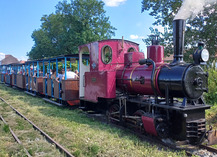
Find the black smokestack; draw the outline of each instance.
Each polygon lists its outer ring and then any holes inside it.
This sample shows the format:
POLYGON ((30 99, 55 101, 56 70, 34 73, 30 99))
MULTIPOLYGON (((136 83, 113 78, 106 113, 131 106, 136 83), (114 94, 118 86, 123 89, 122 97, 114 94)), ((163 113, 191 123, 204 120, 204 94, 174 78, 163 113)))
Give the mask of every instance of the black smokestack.
POLYGON ((181 19, 178 19, 173 21, 173 36, 174 52, 174 59, 172 64, 176 64, 181 63, 183 62, 183 58, 184 42, 185 26, 185 20, 181 19))

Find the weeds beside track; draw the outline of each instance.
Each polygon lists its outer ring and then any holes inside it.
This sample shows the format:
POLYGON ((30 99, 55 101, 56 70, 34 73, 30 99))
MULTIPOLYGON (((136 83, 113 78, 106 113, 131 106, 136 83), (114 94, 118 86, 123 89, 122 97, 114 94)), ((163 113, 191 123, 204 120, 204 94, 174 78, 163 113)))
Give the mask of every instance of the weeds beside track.
MULTIPOLYGON (((25 132, 30 133, 28 137, 27 135, 27 139, 30 139, 32 135, 31 133, 33 133, 35 137, 35 139, 41 139, 41 136, 42 135, 44 136, 47 141, 48 142, 55 145, 56 147, 57 148, 68 157, 72 157, 73 155, 70 154, 65 148, 55 141, 48 135, 42 130, 38 127, 31 121, 28 119, 22 114, 12 106, 6 102, 3 98, 0 97, 0 99, 10 107, 15 113, 21 117, 21 118, 18 123, 15 122, 18 122, 18 117, 17 117, 12 113, 9 111, 5 113, 5 110, 4 112, 5 116, 7 114, 7 119, 11 122, 13 126, 12 127, 15 127, 16 125, 17 124, 17 128, 19 128, 19 124, 20 123, 21 125, 21 123, 23 124, 22 131, 27 131, 25 132), (33 130, 29 128, 28 124, 25 124, 24 120, 26 120, 34 129, 38 131, 38 132, 33 132, 33 130), (39 135, 38 133, 42 134, 41 135, 39 135), (12 114, 9 114, 7 113, 11 113, 12 114), (27 129, 24 128, 26 127, 27 129), (15 123, 13 123, 14 121, 15 123)), ((11 127, 10 127, 8 126, 10 130, 10 131, 17 142, 23 146, 27 156, 31 156, 29 152, 32 152, 25 149, 25 146, 28 147, 28 141, 27 144, 26 142, 26 140, 22 140, 25 142, 21 142, 17 136, 12 130, 11 127), (24 143, 26 143, 26 144, 21 144, 24 143)), ((59 152, 56 150, 50 150, 48 153, 48 155, 54 153, 53 155, 57 155, 60 156, 59 152)), ((37 153, 42 153, 46 155, 46 154, 42 148, 39 152, 38 150, 37 153)), ((8 125, 2 116, 1 117, 2 121, 6 124, 4 125, 8 125)), ((24 138, 21 134, 21 138, 23 139, 24 138)), ((5 107, 6 109, 6 106, 5 107)))
MULTIPOLYGON (((185 152, 176 152, 169 150, 159 149, 159 147, 153 144, 140 140, 137 136, 130 133, 124 130, 112 127, 106 124, 96 121, 92 118, 87 118, 85 114, 79 110, 70 110, 65 108, 61 108, 45 102, 39 98, 34 97, 27 95, 20 91, 12 89, 3 85, 0 85, 0 95, 9 103, 18 109, 22 113, 24 113, 27 118, 32 120, 38 126, 44 130, 50 136, 56 141, 65 147, 69 152, 75 156, 83 156, 87 157, 100 156, 116 156, 127 157, 131 156, 142 157, 150 157, 148 156, 156 157, 160 156, 165 157, 169 156, 174 157, 181 156, 185 156, 185 152)), ((3 149, 5 155, 9 150, 7 149, 3 149)), ((2 144, 2 148, 5 148, 6 143, 2 144)), ((1 141, 0 143, 0 150, 1 148, 1 141)))

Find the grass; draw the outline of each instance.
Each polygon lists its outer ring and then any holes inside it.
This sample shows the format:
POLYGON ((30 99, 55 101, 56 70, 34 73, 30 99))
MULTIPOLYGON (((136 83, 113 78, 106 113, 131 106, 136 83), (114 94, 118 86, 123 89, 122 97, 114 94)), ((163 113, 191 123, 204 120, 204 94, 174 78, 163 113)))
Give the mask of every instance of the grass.
MULTIPOLYGON (((0 105, 3 107, 1 109, 0 107, 0 112, 3 116, 5 120, 9 125, 5 125, 5 123, 2 127, 2 131, 9 134, 10 136, 9 127, 10 125, 10 127, 17 136, 18 138, 22 143, 22 145, 17 145, 13 138, 12 139, 13 143, 9 144, 10 146, 14 145, 13 149, 9 149, 7 148, 11 148, 7 146, 2 150, 6 149, 8 153, 9 154, 5 154, 6 157, 6 155, 13 156, 19 156, 21 155, 16 153, 21 152, 23 152, 24 154, 20 156, 25 156, 25 153, 23 148, 24 147, 28 150, 31 155, 36 156, 41 156, 42 153, 44 157, 45 156, 52 156, 56 155, 59 156, 61 155, 59 151, 45 140, 43 136, 41 136, 39 132, 33 129, 31 125, 26 121, 22 118, 15 114, 8 105, 0 101, 0 105), (19 149, 22 148, 21 150, 19 149)), ((6 143, 8 142, 3 139, 1 140, 6 143)), ((7 145, 5 145, 1 146, 3 147, 7 145)), ((4 136, 2 137, 6 137, 8 136, 4 136)))
MULTIPOLYGON (((184 152, 174 152, 169 150, 159 149, 159 147, 146 142, 142 141, 136 136, 124 130, 119 129, 108 126, 110 125, 103 124, 90 118, 88 118, 79 110, 70 110, 65 108, 61 108, 45 102, 42 99, 33 97, 26 95, 21 91, 15 90, 0 84, 0 94, 6 101, 17 109, 58 142, 64 146, 65 148, 75 156, 102 156, 133 157, 150 157, 148 156, 157 157, 168 157, 185 156, 184 152)), ((0 150, 3 155, 11 154, 5 143, 0 142, 0 150)), ((18 124, 16 130, 23 130, 23 124, 19 120, 15 122, 18 124)), ((35 146, 31 146, 28 150, 34 154, 35 150, 35 146)), ((10 134, 4 132, 5 137, 10 138, 10 134)), ((0 110, 5 107, 0 104, 0 110)), ((43 149, 42 147, 37 149, 43 149)), ((39 153, 34 155, 40 155, 39 153)), ((1 133, 0 138, 2 138, 1 133)))
POLYGON ((26 155, 22 146, 21 146, 15 142, 9 131, 9 129, 8 125, 5 125, 1 120, 0 123, 0 157, 18 156, 24 156, 26 155))
POLYGON ((213 127, 213 129, 217 129, 217 103, 213 104, 211 107, 211 109, 207 110, 206 111, 206 115, 207 123, 208 125, 212 125, 213 127))

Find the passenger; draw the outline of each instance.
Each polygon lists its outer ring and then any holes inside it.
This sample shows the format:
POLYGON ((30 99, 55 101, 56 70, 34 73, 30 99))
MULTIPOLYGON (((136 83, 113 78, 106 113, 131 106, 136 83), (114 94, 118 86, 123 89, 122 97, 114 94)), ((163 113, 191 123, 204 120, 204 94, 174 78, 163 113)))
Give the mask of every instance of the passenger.
POLYGON ((25 69, 21 70, 21 74, 24 75, 25 75, 25 70, 23 70, 25 69))
POLYGON ((29 76, 29 70, 27 68, 26 76, 29 76))
POLYGON ((76 76, 77 74, 77 79, 79 79, 79 74, 78 70, 75 70, 76 76))
POLYGON ((61 83, 62 80, 64 76, 65 72, 64 68, 63 70, 62 68, 61 73, 59 73, 55 80, 59 83, 61 83))
MULTIPOLYGON (((74 72, 69 69, 71 68, 67 68, 67 70, 66 75, 67 79, 78 79, 78 75, 74 72)), ((63 78, 63 80, 65 76, 64 74, 63 78)))
POLYGON ((78 70, 75 70, 75 72, 77 75, 77 79, 79 79, 79 74, 78 70))
MULTIPOLYGON (((54 69, 50 69, 50 73, 52 76, 53 72, 54 69)), ((56 70, 55 71, 56 73, 56 70)))
POLYGON ((54 80, 56 79, 56 69, 52 69, 51 75, 51 79, 54 80))
POLYGON ((53 74, 52 70, 54 69, 50 69, 50 71, 48 71, 45 75, 46 79, 47 78, 53 74))
POLYGON ((43 75, 43 71, 41 70, 39 70, 39 77, 42 77, 43 75))
POLYGON ((62 88, 62 79, 64 79, 65 72, 64 67, 61 71, 60 75, 59 73, 55 80, 59 83, 60 83, 60 91, 58 91, 62 94, 63 93, 62 88))
MULTIPOLYGON (((50 77, 52 81, 52 93, 54 93, 54 80, 56 80, 56 69, 52 69, 52 72, 50 77)), ((49 76, 48 75, 48 77, 49 77, 49 76)))

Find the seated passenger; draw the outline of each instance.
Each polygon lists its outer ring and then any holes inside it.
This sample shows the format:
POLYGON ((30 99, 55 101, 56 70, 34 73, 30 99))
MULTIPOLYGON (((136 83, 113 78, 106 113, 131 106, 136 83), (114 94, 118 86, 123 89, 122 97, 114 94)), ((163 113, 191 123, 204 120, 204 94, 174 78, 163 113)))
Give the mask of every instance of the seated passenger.
POLYGON ((64 79, 65 70, 63 69, 62 68, 61 73, 59 73, 55 80, 59 83, 63 80, 61 79, 64 79))
POLYGON ((39 70, 39 77, 43 77, 43 71, 41 70, 39 70))
POLYGON ((60 84, 59 88, 60 87, 59 89, 61 94, 63 93, 62 88, 62 80, 64 79, 65 71, 66 70, 62 69, 60 75, 59 73, 55 80, 59 83, 60 83, 60 84))
POLYGON ((75 74, 76 73, 78 78, 76 79, 79 79, 79 74, 78 70, 75 70, 75 74))
MULTIPOLYGON (((54 93, 54 83, 53 83, 55 79, 56 81, 56 69, 52 69, 52 75, 50 77, 53 82, 52 83, 52 93, 54 93)), ((49 77, 49 76, 48 75, 48 77, 49 77)))
MULTIPOLYGON (((74 72, 69 69, 71 68, 67 68, 67 70, 66 75, 67 79, 78 79, 78 75, 74 72)), ((64 77, 66 76, 62 76, 64 77)), ((65 78, 63 78, 63 79, 64 79, 65 78)))
POLYGON ((51 75, 51 79, 54 80, 56 79, 56 69, 52 69, 51 75))

